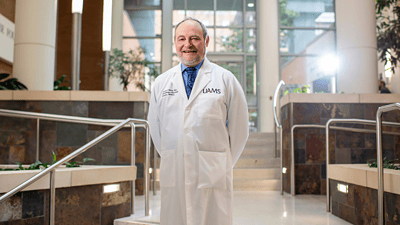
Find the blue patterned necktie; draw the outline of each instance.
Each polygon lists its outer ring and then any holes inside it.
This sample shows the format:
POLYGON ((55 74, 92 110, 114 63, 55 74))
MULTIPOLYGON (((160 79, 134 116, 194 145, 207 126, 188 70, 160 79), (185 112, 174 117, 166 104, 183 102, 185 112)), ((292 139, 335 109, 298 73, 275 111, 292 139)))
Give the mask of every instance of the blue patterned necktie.
POLYGON ((195 77, 196 68, 192 67, 187 67, 186 70, 188 76, 186 88, 186 91, 188 99, 189 99, 191 92, 195 81, 196 75, 195 77))

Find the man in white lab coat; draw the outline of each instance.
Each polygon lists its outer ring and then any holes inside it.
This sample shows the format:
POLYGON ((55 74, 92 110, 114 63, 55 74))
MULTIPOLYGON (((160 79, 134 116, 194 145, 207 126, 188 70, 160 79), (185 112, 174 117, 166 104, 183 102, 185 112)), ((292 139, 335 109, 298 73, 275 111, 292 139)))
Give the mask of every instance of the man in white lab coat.
POLYGON ((177 54, 180 59, 181 63, 161 75, 156 79, 152 91, 148 118, 150 125, 150 131, 155 146, 161 156, 160 180, 161 190, 161 225, 232 225, 233 175, 233 168, 244 148, 248 135, 248 110, 246 100, 240 84, 231 72, 209 61, 205 56, 209 40, 205 26, 199 21, 189 17, 176 26, 174 40, 177 54))

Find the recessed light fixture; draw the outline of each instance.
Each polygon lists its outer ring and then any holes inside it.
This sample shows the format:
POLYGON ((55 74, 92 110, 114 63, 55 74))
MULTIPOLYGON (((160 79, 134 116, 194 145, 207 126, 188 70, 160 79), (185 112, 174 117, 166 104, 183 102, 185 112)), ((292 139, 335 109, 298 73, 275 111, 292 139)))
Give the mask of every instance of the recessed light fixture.
POLYGON ((248 3, 248 7, 254 7, 254 3, 248 3))
POLYGON ((109 185, 104 185, 103 188, 103 193, 111 193, 120 191, 120 184, 111 184, 109 185))
POLYGON ((348 193, 348 185, 338 183, 337 188, 338 191, 344 193, 348 193))
POLYGON ((285 167, 282 168, 282 173, 286 174, 287 170, 287 168, 285 167))

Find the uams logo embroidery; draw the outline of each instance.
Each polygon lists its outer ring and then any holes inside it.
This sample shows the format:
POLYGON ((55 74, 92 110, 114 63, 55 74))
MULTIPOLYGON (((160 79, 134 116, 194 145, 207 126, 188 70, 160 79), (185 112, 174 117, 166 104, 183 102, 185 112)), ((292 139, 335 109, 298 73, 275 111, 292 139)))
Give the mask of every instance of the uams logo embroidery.
POLYGON ((204 94, 210 93, 221 94, 221 89, 213 88, 204 88, 203 91, 204 94))
POLYGON ((169 96, 174 96, 176 92, 177 94, 178 92, 178 90, 176 89, 167 89, 162 92, 162 97, 169 96))

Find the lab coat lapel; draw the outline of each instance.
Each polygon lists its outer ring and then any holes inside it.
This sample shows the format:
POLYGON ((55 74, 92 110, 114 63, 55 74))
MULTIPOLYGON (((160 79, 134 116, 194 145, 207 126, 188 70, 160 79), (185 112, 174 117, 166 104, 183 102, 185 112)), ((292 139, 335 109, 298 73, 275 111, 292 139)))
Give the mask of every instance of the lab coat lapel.
POLYGON ((190 95, 188 105, 191 104, 191 103, 204 88, 210 81, 211 65, 211 63, 205 57, 203 64, 198 73, 195 81, 194 86, 190 95))
POLYGON ((185 103, 188 99, 186 94, 186 90, 184 84, 184 83, 182 75, 181 66, 179 63, 179 65, 175 67, 174 74, 174 76, 171 82, 173 82, 175 88, 176 87, 178 91, 178 92, 182 97, 184 100, 185 103))

